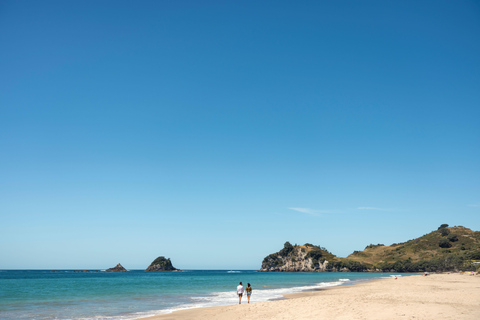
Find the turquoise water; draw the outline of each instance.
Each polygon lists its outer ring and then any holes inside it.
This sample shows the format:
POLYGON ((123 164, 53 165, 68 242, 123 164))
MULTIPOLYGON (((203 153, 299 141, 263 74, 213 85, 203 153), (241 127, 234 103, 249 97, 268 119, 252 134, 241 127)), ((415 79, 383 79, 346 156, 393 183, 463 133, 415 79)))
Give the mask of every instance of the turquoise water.
POLYGON ((392 276, 387 273, 264 273, 253 271, 190 270, 179 272, 146 272, 142 270, 135 270, 122 273, 79 273, 67 272, 53 273, 49 271, 4 270, 0 272, 0 319, 130 319, 171 312, 178 309, 234 304, 238 302, 236 287, 241 280, 246 287, 248 281, 254 289, 251 302, 256 302, 282 298, 283 294, 316 289, 324 287, 350 284, 371 279, 392 276))

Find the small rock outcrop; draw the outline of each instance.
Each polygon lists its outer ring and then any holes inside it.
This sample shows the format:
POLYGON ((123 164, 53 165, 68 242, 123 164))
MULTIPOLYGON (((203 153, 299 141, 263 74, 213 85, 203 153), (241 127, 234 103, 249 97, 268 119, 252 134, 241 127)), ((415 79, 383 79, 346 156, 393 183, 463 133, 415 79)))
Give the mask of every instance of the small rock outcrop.
POLYGON ((127 271, 120 263, 115 266, 115 267, 107 269, 106 272, 125 272, 127 271))
POLYGON ((165 258, 164 256, 160 256, 154 260, 146 270, 147 271, 175 271, 180 270, 175 268, 174 268, 171 262, 170 258, 165 258))

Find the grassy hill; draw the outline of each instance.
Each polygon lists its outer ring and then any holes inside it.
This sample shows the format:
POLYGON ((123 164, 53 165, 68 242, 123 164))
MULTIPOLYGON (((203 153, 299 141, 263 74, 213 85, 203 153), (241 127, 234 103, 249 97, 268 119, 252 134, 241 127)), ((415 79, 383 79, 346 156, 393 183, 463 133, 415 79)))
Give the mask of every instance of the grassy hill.
POLYGON ((261 271, 294 272, 354 271, 361 272, 365 271, 404 272, 443 271, 454 271, 459 270, 468 271, 477 269, 473 262, 480 261, 480 233, 461 226, 451 227, 443 223, 438 229, 423 236, 409 241, 388 246, 381 244, 369 245, 362 251, 356 251, 344 259, 334 255, 324 248, 310 244, 300 245, 292 245, 287 241, 283 249, 278 252, 269 255, 263 260, 261 271))
POLYGON ((463 269, 468 270, 472 269, 472 261, 480 260, 480 232, 471 230, 462 226, 450 227, 447 225, 442 225, 438 229, 423 236, 406 242, 387 246, 380 244, 367 246, 364 251, 356 251, 344 259, 355 261, 364 264, 370 269, 405 271, 446 271, 463 269))
POLYGON ((323 247, 313 245, 313 244, 306 243, 305 245, 299 247, 304 249, 307 254, 307 256, 316 257, 330 261, 335 261, 339 259, 340 259, 323 247))

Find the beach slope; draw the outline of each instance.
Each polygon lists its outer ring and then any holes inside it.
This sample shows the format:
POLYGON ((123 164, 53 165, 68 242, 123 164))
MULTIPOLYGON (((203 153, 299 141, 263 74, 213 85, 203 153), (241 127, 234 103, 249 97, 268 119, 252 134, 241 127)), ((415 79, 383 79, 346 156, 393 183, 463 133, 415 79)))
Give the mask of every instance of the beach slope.
POLYGON ((480 319, 480 276, 474 276, 467 274, 436 274, 428 276, 419 276, 400 277, 396 279, 382 279, 350 286, 335 287, 319 291, 288 295, 286 300, 207 308, 192 309, 179 311, 169 314, 146 318, 150 320, 215 319, 219 320, 278 319, 403 319, 480 319))

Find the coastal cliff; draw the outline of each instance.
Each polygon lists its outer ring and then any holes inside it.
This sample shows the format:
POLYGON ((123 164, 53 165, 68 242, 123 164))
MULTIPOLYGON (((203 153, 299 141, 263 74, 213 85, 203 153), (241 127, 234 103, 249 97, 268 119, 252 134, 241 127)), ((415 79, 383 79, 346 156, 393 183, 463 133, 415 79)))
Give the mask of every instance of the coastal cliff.
POLYGON ((162 256, 160 256, 154 260, 146 270, 147 271, 176 271, 180 269, 178 269, 174 268, 171 262, 170 258, 166 258, 162 256))
POLYGON ((309 244, 306 244, 302 246, 292 245, 288 242, 286 242, 283 249, 276 253, 271 254, 264 258, 260 271, 265 272, 323 272, 329 270, 329 263, 338 259, 338 258, 323 248, 309 244))

